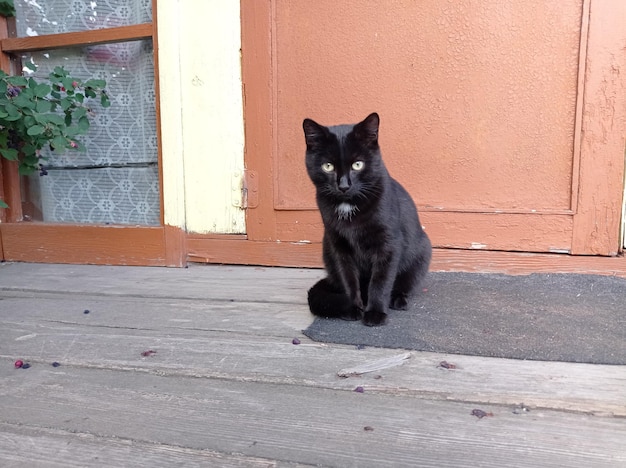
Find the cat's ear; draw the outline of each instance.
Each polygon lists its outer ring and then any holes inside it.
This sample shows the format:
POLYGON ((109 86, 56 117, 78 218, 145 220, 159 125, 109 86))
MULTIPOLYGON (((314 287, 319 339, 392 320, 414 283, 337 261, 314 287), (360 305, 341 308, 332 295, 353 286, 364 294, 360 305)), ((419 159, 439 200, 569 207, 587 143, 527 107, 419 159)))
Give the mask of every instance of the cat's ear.
POLYGON ((324 145, 327 140, 328 136, 328 129, 312 120, 307 118, 303 122, 303 127, 307 148, 307 149, 312 150, 317 149, 324 145))
POLYGON ((372 113, 361 122, 355 125, 354 130, 355 136, 363 143, 367 146, 376 146, 378 142, 378 134, 380 119, 378 113, 372 113))

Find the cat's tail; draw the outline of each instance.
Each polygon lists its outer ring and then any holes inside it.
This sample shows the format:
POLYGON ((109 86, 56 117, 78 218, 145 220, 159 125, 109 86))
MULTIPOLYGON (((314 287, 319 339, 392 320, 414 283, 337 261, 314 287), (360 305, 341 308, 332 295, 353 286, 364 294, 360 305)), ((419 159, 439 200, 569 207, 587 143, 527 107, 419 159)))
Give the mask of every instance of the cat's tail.
POLYGON ((316 283, 308 292, 308 301, 310 310, 314 315, 327 318, 340 318, 346 320, 360 320, 361 316, 361 311, 353 305, 345 293, 330 282, 327 277, 316 283))

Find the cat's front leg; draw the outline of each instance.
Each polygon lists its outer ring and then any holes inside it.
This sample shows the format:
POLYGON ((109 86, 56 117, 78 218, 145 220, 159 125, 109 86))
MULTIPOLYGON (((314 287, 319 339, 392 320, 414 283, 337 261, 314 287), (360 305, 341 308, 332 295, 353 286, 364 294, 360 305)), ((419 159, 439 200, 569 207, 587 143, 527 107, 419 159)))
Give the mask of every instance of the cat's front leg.
POLYGON ((380 259, 374 262, 368 289, 368 301, 363 314, 363 323, 368 326, 377 326, 385 324, 387 317, 387 310, 390 300, 393 281, 397 267, 397 260, 391 255, 383 256, 380 259))
POLYGON ((347 262, 342 269, 342 282, 347 293, 351 306, 347 314, 346 320, 358 320, 362 318, 363 314, 364 304, 363 305, 358 275, 358 271, 355 265, 352 265, 351 262, 347 262))
POLYGON ((325 235, 324 242, 324 260, 328 273, 330 282, 336 287, 340 287, 345 293, 348 305, 339 312, 338 316, 345 320, 359 320, 362 318, 364 306, 362 299, 359 278, 358 268, 355 263, 352 252, 347 244, 338 239, 332 244, 325 235))

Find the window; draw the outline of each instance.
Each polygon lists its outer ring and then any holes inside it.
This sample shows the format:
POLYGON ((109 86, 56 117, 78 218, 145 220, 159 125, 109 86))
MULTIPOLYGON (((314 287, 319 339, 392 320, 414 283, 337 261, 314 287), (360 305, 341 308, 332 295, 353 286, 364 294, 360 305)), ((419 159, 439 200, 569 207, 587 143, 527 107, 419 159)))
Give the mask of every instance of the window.
POLYGON ((90 104, 94 113, 89 133, 81 138, 87 152, 70 151, 52 155, 46 164, 47 175, 34 174, 21 180, 24 219, 60 223, 95 223, 141 225, 157 225, 161 224, 159 183, 155 75, 153 53, 152 0, 50 0, 39 2, 28 0, 15 0, 16 13, 14 37, 2 41, 3 50, 12 53, 17 61, 32 60, 38 67, 35 76, 45 76, 57 66, 63 66, 75 77, 84 79, 93 78, 105 79, 112 106, 105 109, 94 103, 90 104))

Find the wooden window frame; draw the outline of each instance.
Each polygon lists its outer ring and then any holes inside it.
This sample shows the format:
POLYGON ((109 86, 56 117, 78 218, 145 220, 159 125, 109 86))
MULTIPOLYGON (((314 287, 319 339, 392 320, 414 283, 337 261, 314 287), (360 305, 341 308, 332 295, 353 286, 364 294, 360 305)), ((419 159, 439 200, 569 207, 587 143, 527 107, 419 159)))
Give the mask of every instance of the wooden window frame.
POLYGON ((0 259, 21 261, 75 263, 182 266, 186 260, 179 230, 164 225, 163 181, 159 99, 157 26, 157 0, 152 0, 152 22, 120 27, 28 37, 16 37, 14 18, 0 18, 0 68, 9 73, 15 73, 15 59, 22 53, 70 47, 77 47, 151 39, 154 52, 156 107, 160 201, 160 226, 141 226, 43 223, 39 222, 23 222, 22 202, 18 164, 3 158, 0 162, 0 198, 7 202, 11 208, 0 210, 0 259))

